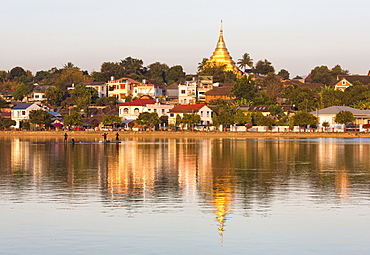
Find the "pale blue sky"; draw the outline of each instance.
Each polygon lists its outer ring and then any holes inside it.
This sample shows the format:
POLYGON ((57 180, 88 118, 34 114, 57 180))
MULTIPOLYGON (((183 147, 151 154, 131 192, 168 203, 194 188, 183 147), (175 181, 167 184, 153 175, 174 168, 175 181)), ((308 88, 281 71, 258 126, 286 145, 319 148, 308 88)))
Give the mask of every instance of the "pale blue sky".
POLYGON ((181 64, 187 73, 195 73, 198 63, 205 57, 210 57, 214 51, 218 37, 221 18, 224 25, 224 36, 228 50, 235 61, 245 52, 249 53, 256 63, 259 59, 268 59, 277 71, 285 67, 292 75, 307 75, 313 67, 326 64, 330 68, 337 64, 355 74, 366 74, 370 68, 370 35, 369 31, 370 23, 370 0, 312 0, 308 1, 294 0, 250 0, 208 1, 196 0, 181 1, 159 0, 155 1, 99 0, 3 0, 1 4, 0 27, 1 25, 0 70, 9 70, 18 65, 33 72, 54 67, 61 68, 66 62, 71 62, 87 71, 99 70, 102 63, 108 61, 116 62, 129 56, 142 59, 145 66, 157 61, 171 65, 181 64))

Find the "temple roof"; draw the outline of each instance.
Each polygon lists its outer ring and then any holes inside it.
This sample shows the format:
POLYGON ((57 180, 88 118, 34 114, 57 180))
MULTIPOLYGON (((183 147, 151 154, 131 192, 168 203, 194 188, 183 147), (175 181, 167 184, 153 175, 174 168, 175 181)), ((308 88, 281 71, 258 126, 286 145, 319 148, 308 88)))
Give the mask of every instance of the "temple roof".
POLYGON ((232 71, 237 74, 241 72, 239 70, 237 67, 231 57, 226 47, 226 44, 223 37, 223 31, 222 22, 221 20, 221 24, 219 37, 216 48, 209 60, 208 63, 214 63, 220 65, 226 65, 225 70, 226 71, 232 71))

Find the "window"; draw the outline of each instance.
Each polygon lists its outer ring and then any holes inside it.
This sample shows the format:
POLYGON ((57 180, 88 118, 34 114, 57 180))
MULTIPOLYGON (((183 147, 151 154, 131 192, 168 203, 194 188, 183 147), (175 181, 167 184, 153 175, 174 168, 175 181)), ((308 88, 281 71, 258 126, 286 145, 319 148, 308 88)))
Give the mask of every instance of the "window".
POLYGON ((187 92, 185 90, 181 90, 181 94, 185 94, 187 92))
POLYGON ((174 117, 174 114, 172 113, 171 112, 170 117, 174 117))
POLYGON ((342 80, 342 85, 346 85, 346 84, 345 80, 342 80))
POLYGON ((128 114, 129 109, 128 108, 124 108, 124 111, 123 109, 124 114, 128 114))
POLYGON ((26 111, 21 111, 21 115, 26 115, 26 111))
POLYGON ((203 116, 203 111, 200 111, 200 115, 203 116))
POLYGON ((154 109, 155 114, 157 111, 157 109, 154 109))
POLYGON ((207 111, 207 117, 209 117, 209 111, 207 111))
POLYGON ((134 114, 137 115, 139 114, 139 109, 137 108, 134 109, 134 114))
POLYGON ((34 97, 35 97, 36 100, 37 98, 38 100, 39 96, 37 93, 34 97))
POLYGON ((162 114, 165 114, 165 109, 162 109, 162 114))

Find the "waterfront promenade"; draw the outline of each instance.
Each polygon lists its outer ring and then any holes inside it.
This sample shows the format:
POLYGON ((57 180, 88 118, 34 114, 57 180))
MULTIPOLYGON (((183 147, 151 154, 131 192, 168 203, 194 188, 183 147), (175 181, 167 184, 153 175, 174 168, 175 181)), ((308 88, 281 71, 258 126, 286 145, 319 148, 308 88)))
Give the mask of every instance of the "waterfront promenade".
POLYGON ((230 131, 226 132, 214 131, 193 131, 195 132, 187 131, 66 131, 0 131, 0 137, 18 137, 59 138, 63 138, 66 132, 70 138, 101 138, 104 133, 108 133, 108 139, 113 140, 117 132, 120 138, 135 137, 160 138, 195 138, 199 139, 204 138, 244 138, 248 139, 263 138, 271 138, 276 139, 280 138, 284 139, 309 138, 370 138, 370 133, 342 132, 337 132, 333 133, 329 132, 238 132, 230 131))

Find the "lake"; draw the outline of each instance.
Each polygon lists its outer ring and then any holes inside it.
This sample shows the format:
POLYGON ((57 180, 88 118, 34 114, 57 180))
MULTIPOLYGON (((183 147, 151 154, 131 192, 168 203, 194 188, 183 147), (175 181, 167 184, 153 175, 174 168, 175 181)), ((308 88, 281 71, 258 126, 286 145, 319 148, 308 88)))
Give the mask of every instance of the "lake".
POLYGON ((66 144, 59 138, 28 138, 0 137, 0 254, 218 254, 367 254, 370 249, 369 234, 370 222, 370 138, 339 139, 329 138, 305 139, 203 139, 181 138, 176 139, 124 138, 119 144, 87 143, 66 144))

